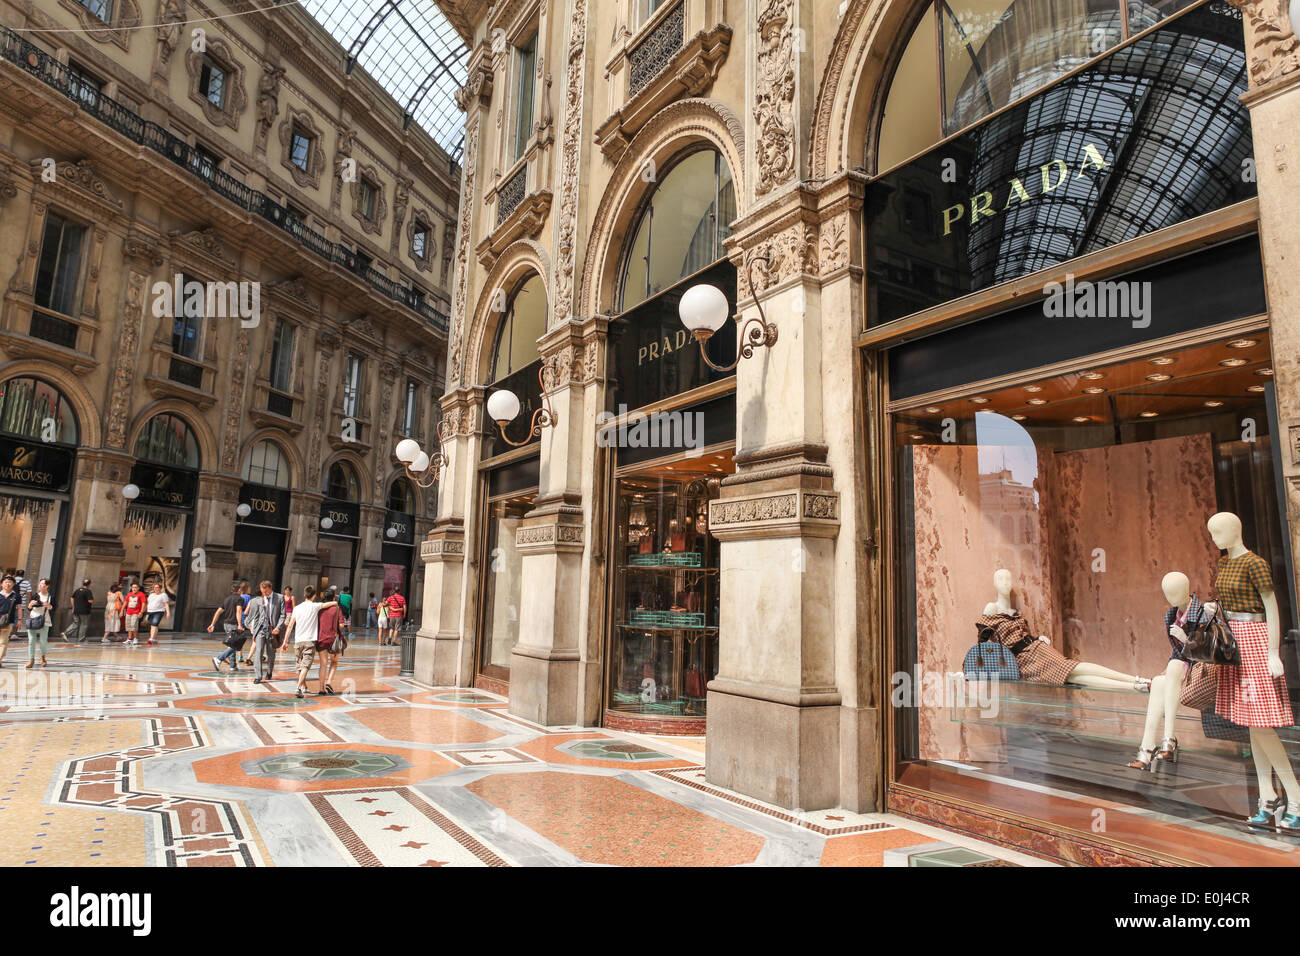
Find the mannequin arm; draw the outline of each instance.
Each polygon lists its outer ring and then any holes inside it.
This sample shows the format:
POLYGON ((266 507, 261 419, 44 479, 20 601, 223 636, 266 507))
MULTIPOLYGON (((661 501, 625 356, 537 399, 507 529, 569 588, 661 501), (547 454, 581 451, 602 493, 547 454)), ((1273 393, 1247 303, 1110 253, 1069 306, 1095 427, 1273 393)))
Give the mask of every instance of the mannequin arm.
POLYGON ((1260 591, 1260 597, 1265 609, 1265 614, 1269 636, 1269 670, 1271 675, 1277 677, 1283 676, 1284 668, 1279 654, 1281 640, 1280 619, 1278 604, 1275 591, 1260 591))

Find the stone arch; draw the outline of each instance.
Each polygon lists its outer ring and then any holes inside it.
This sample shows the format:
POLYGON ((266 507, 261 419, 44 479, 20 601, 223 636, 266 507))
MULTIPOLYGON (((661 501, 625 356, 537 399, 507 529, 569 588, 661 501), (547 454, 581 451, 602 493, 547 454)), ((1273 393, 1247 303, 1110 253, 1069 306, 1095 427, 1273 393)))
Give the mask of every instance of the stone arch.
POLYGON ((691 146, 704 143, 717 149, 729 165, 735 186, 738 220, 747 213, 748 195, 745 177, 745 148, 743 123, 726 105, 707 98, 692 98, 676 101, 658 112, 636 135, 614 169, 594 216, 586 249, 579 302, 579 315, 590 316, 612 305, 623 238, 646 195, 655 188, 655 181, 647 181, 640 175, 648 162, 660 167, 691 146))
POLYGON ((289 484, 290 490, 298 490, 300 482, 305 480, 306 468, 298 449, 289 434, 281 429, 273 427, 265 427, 252 432, 241 445, 237 461, 236 474, 242 479, 245 461, 252 448, 262 440, 271 440, 278 446, 288 462, 290 469, 289 484))
POLYGON ((462 386, 470 386, 484 383, 490 361, 485 343, 490 342, 501 317, 494 315, 491 307, 495 289, 504 288, 508 293, 526 274, 536 273, 541 276, 548 303, 553 303, 553 289, 550 258, 546 250, 533 240, 521 239, 507 247, 487 275, 467 332, 465 360, 462 364, 462 386))
POLYGON ((868 173, 874 173, 875 142, 888 83, 925 3, 893 3, 882 0, 850 0, 840 23, 816 96, 812 134, 811 177, 822 180, 847 170, 865 166, 868 173))
POLYGON ((352 467, 356 475, 358 483, 358 505, 372 505, 377 503, 367 499, 367 488, 373 492, 372 475, 363 458, 355 452, 347 450, 342 450, 326 458, 322 464, 319 473, 314 478, 314 486, 310 489, 318 494, 323 491, 326 477, 332 464, 343 461, 352 467))
POLYGON ((201 472, 215 472, 220 459, 215 438, 207 421, 201 416, 196 414, 194 406, 178 399, 163 399, 144 408, 135 416, 129 429, 126 444, 126 451, 133 456, 136 442, 146 423, 157 415, 165 413, 171 414, 183 420, 191 429, 199 446, 201 472))
POLYGON ((71 405, 77 417, 78 443, 82 448, 99 448, 103 440, 101 410, 85 388, 82 380, 66 369, 36 360, 18 360, 0 367, 0 383, 19 377, 31 377, 45 380, 58 389, 71 405))
POLYGON ((384 479, 382 488, 384 499, 382 504, 386 507, 389 490, 394 481, 400 478, 405 480, 412 493, 412 515, 416 517, 424 516, 425 497, 432 489, 421 488, 419 484, 408 476, 403 468, 397 467, 390 470, 384 479))

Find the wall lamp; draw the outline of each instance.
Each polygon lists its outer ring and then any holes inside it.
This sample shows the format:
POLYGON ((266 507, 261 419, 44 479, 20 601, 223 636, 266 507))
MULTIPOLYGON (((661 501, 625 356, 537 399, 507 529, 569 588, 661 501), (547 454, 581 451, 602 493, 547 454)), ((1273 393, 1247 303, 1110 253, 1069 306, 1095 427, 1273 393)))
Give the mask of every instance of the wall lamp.
MULTIPOLYGON (((682 322, 699 344, 703 360, 715 371, 726 372, 736 369, 741 359, 751 358, 756 347, 772 347, 778 339, 777 326, 768 322, 760 299, 755 292, 754 300, 761 317, 747 320, 741 330, 741 345, 736 361, 727 366, 719 366, 710 359, 706 350, 706 343, 730 318, 730 308, 725 294, 714 285, 700 284, 691 287, 683 295, 679 303, 679 315, 682 322)), ((750 291, 754 291, 753 268, 755 261, 770 262, 766 256, 756 255, 750 258, 747 268, 750 291)))
POLYGON ((488 398, 486 404, 487 415, 498 425, 502 440, 513 447, 521 447, 535 437, 540 436, 542 428, 555 427, 558 423, 558 416, 551 407, 549 398, 550 390, 547 386, 547 377, 554 374, 556 370, 550 362, 543 362, 538 371, 538 375, 543 404, 533 414, 529 431, 522 440, 515 442, 506 433, 506 427, 520 414, 521 404, 519 398, 511 391, 507 389, 495 390, 488 398))
POLYGON ((434 458, 424 451, 416 440, 407 438, 397 443, 394 454, 402 462, 406 475, 421 488, 430 488, 437 480, 442 470, 450 463, 444 449, 453 436, 453 425, 449 419, 441 419, 437 427, 439 447, 434 458))

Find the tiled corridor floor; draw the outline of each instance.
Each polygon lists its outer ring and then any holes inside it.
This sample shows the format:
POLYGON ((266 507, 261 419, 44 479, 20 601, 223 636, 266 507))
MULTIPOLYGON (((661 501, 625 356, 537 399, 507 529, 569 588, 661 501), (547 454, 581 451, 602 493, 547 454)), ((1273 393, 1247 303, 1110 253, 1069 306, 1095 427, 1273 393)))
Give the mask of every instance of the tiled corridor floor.
POLYGON ((281 661, 271 689, 211 669, 217 641, 192 635, 166 638, 159 647, 52 643, 47 669, 25 670, 27 644, 14 642, 0 672, 0 865, 313 866, 577 865, 881 865, 890 850, 956 844, 1008 862, 1034 864, 1038 861, 890 815, 827 811, 791 814, 715 788, 704 782, 702 738, 647 737, 578 727, 539 727, 508 714, 505 700, 474 689, 432 689, 398 677, 398 652, 366 638, 354 642, 340 667, 335 696, 295 699, 289 661, 281 661))

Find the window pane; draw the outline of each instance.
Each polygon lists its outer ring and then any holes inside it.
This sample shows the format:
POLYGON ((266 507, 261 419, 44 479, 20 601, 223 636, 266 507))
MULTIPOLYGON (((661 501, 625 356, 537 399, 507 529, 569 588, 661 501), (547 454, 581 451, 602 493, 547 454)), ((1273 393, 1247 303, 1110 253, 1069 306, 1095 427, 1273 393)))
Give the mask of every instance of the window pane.
POLYGON ((200 463, 197 442, 188 425, 181 419, 171 414, 159 414, 147 422, 137 439, 134 450, 137 459, 175 467, 198 468, 200 463))
POLYGON ((347 367, 345 379, 344 404, 344 415, 351 417, 356 415, 359 403, 359 391, 361 367, 361 360, 354 356, 349 355, 347 361, 347 367))
POLYGON ((53 213, 47 213, 46 224, 34 291, 35 302, 38 306, 69 315, 75 314, 77 289, 84 233, 84 228, 70 223, 53 213))
POLYGON ((0 385, 0 432, 25 438, 44 440, 52 433, 54 442, 74 445, 77 441, 77 425, 71 408, 58 390, 48 383, 32 378, 14 378, 0 385))
POLYGON ((518 501, 499 502, 489 506, 487 545, 491 561, 483 563, 492 570, 485 574, 483 608, 484 620, 482 652, 482 666, 510 668, 511 653, 519 638, 519 616, 522 582, 522 557, 516 546, 516 535, 524 516, 532 507, 532 497, 518 501))
POLYGON ((351 466, 344 462, 335 462, 330 466, 327 476, 325 494, 329 497, 341 500, 354 501, 358 500, 358 482, 351 466))
POLYGON ((412 240, 412 254, 415 258, 424 259, 426 255, 427 239, 427 227, 422 226, 414 232, 412 240))
POLYGON ((176 303, 174 307, 172 347, 174 354, 193 360, 199 360, 200 340, 203 316, 203 308, 198 297, 191 298, 188 289, 191 281, 190 277, 182 275, 182 289, 186 290, 180 303, 176 303))
POLYGON ((309 167, 309 159, 311 143, 311 139, 299 130, 294 129, 291 153, 291 162, 303 171, 307 171, 309 167))
POLYGON ((498 336, 498 341, 491 380, 495 382, 539 359, 537 340, 545 333, 547 321, 547 303, 544 284, 540 276, 532 275, 514 296, 498 336))
POLYGON ((537 37, 535 32, 518 51, 518 91, 516 101, 516 120, 514 160, 518 160, 523 154, 531 135, 533 120, 533 105, 536 64, 536 45, 537 37))
POLYGON ((938 110, 939 98, 939 73, 933 9, 928 9, 915 30, 899 64, 890 86, 883 115, 877 159, 877 171, 884 171, 923 151, 941 138, 938 110))
POLYGON ((291 392, 293 349, 294 335, 295 331, 294 326, 282 321, 277 324, 271 358, 271 387, 282 392, 291 392))

